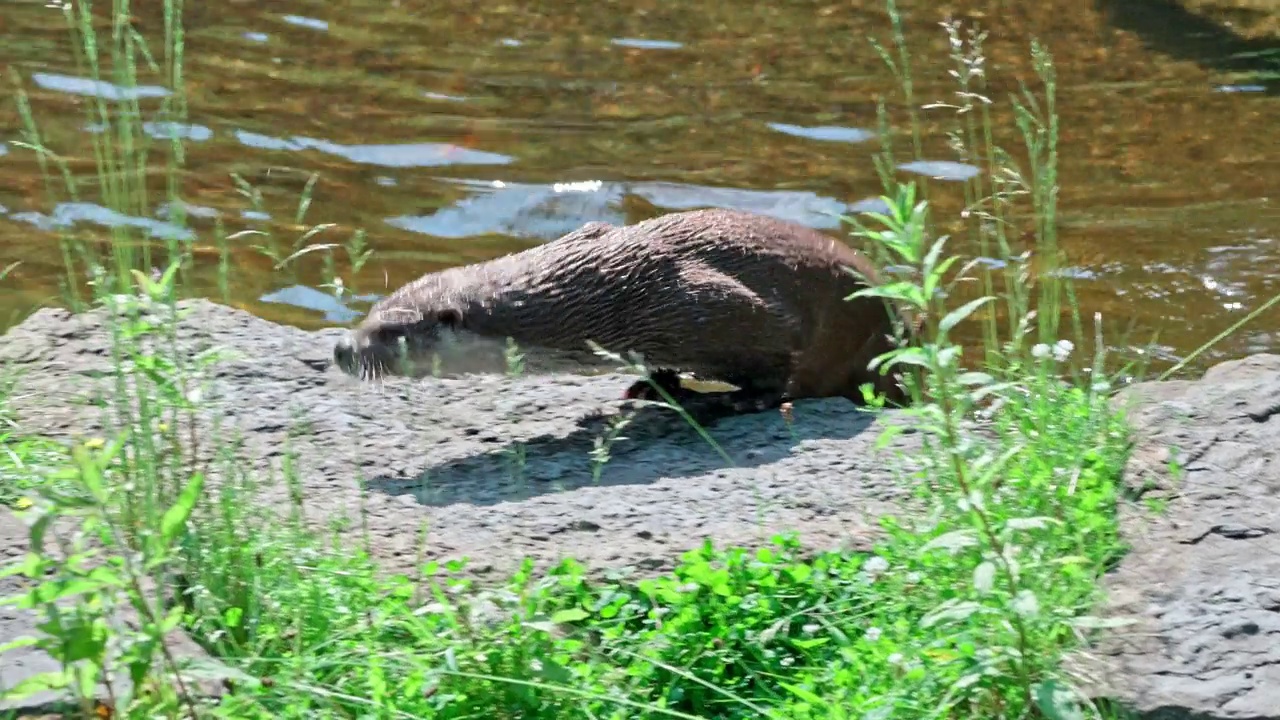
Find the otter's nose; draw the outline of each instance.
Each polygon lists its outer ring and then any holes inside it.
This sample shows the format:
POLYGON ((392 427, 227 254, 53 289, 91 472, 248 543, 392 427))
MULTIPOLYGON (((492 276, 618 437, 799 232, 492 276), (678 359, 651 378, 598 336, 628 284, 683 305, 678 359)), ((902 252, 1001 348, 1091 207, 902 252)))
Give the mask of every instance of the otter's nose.
POLYGON ((349 374, 354 374, 356 366, 356 350, 354 341, 352 335, 349 333, 343 335, 335 344, 333 352, 334 362, 340 369, 349 374))

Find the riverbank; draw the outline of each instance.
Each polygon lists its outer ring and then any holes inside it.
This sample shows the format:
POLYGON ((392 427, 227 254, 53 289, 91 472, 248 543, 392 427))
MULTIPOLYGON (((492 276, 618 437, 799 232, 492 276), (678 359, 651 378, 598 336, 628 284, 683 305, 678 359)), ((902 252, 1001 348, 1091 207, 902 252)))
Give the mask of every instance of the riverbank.
MULTIPOLYGON (((356 112, 359 138, 311 112, 304 131, 272 90, 253 129, 224 127, 240 111, 202 103, 219 76, 214 48, 179 30, 192 8, 164 0, 164 26, 145 27, 126 2, 111 3, 116 32, 99 36, 82 3, 66 6, 76 61, 108 55, 118 93, 84 103, 95 133, 94 174, 44 159, 70 157, 40 91, 20 92, 19 109, 47 194, 21 217, 63 233, 1 274, 53 266, 68 311, 45 308, 5 335, 0 360, 19 373, 0 389, 0 552, 11 560, 1 582, 0 640, 43 631, 9 646, 0 673, 6 703, 84 718, 673 718, 758 719, 1097 717, 1088 701, 1114 698, 1150 717, 1254 717, 1268 704, 1266 588, 1269 526, 1247 514, 1264 499, 1270 410, 1266 357, 1216 369, 1218 386, 1137 385, 1172 393, 1125 416, 1112 391, 1151 358, 1190 364, 1239 353, 1223 341, 1280 301, 1280 295, 1241 316, 1251 296, 1222 263, 1266 254, 1265 226, 1239 226, 1215 200, 1258 197, 1203 178, 1211 155, 1142 121, 1155 166, 1089 112, 1116 118, 1116 85, 1092 74, 1103 67, 1130 88, 1135 64, 1108 38, 1105 55, 1086 48, 1060 100, 1057 66, 1044 45, 948 22, 935 39, 905 40, 927 17, 884 3, 892 44, 862 58, 893 74, 892 95, 841 51, 837 70, 774 60, 753 69, 751 84, 722 85, 746 69, 719 41, 687 44, 727 94, 715 102, 746 109, 742 129, 720 124, 713 151, 671 98, 708 84, 611 44, 584 51, 659 72, 641 99, 679 113, 671 143, 602 124, 604 143, 583 135, 462 136, 421 125, 400 145, 356 112), (914 366, 911 409, 865 414, 843 401, 797 402, 791 419, 767 412, 694 428, 672 409, 638 408, 617 400, 628 377, 510 377, 360 385, 329 366, 335 330, 308 332, 261 319, 294 302, 338 325, 354 319, 374 288, 385 291, 430 268, 507 252, 495 233, 526 244, 594 219, 629 221, 667 209, 737 204, 832 230, 894 273, 876 292, 909 303, 926 321, 920 344, 897 357, 914 366), (1205 267, 1206 303, 1179 292, 1172 323, 1216 335, 1164 337, 1167 348, 1111 338, 1115 316, 1142 329, 1152 265, 1090 275, 1092 247, 1135 247, 1156 237, 1163 260, 1195 268, 1234 231, 1237 238, 1205 267), (469 173, 440 182, 400 163, 460 152, 511 166, 478 184, 469 173), (732 142, 766 132, 790 137, 779 158, 816 146, 829 173, 804 160, 802 182, 785 181, 764 144, 732 142), (159 108, 142 91, 132 30, 164 38, 159 108), (59 221, 87 187, 117 221, 109 237, 59 221), (1168 193, 1169 139, 1195 158, 1191 200, 1168 193), (222 147, 234 164, 235 212, 207 189, 227 176, 200 151, 222 147), (375 177, 313 162, 319 152, 396 166, 375 177), (603 180, 562 195, 561 181, 600 166, 629 181, 603 180), (1190 202, 1204 237, 1190 255, 1162 238, 1187 235, 1190 202), (281 153, 296 153, 289 198, 269 188, 277 173, 281 153), (877 139, 874 159, 826 150, 877 139), (812 86, 833 75, 865 75, 871 85, 812 86), (781 90, 810 99, 762 116, 781 90), (744 175, 701 175, 705 156, 744 175), (918 71, 945 67, 943 88, 918 71), (691 183, 651 174, 664 163, 691 183), (1060 175, 1061 157, 1085 161, 1060 175), (269 283, 251 270, 267 260, 269 283)), ((792 42, 747 15, 743 34, 781 48, 814 49, 811 8, 800 6, 792 42)), ((538 42, 486 22, 541 71, 538 42)), ((1181 86, 1193 105, 1247 120, 1249 113, 1181 86)), ((415 35, 451 39, 429 54, 486 47, 453 33, 415 35)), ((525 8, 510 17, 524 31, 554 16, 525 8)), ((604 114, 641 117, 624 91, 604 114)), ((400 118, 443 119, 436 98, 400 118)), ((349 79, 364 92, 386 74, 364 69, 349 79)), ((866 34, 838 26, 836 14, 820 23, 843 40, 866 34)), ((290 63, 259 34, 272 68, 290 63)), ((558 106, 546 115, 558 127, 574 114, 558 106)), ((356 105, 391 109, 383 92, 356 105)), ((301 62, 308 84, 326 70, 301 62)), ((382 25, 402 36, 409 16, 382 25)), ((1238 161, 1224 178, 1251 178, 1238 161)), ((468 60, 469 83, 488 72, 468 60)), ((253 60, 234 49, 237 74, 253 60)), ((623 75, 592 60, 614 84, 623 75)), ((540 104, 556 84, 537 83, 540 104)))
MULTIPOLYGON (((76 448, 78 470, 50 483, 33 478, 9 495, 62 518, 86 501, 117 534, 103 539, 108 556, 138 546, 185 608, 183 627, 239 679, 216 712, 238 716, 334 717, 369 702, 422 718, 519 711, 527 717, 576 717, 585 692, 587 716, 630 706, 642 716, 789 717, 815 701, 916 715, 925 704, 961 702, 979 712, 1021 682, 1029 697, 1069 643, 1060 630, 1094 592, 1093 578, 1116 553, 1112 471, 1122 448, 1104 399, 1033 373, 1023 379, 1050 404, 1024 405, 1015 391, 1003 418, 1040 428, 956 426, 966 439, 962 452, 1008 453, 1002 478, 952 475, 949 452, 897 411, 872 417, 843 400, 796 403, 791 424, 773 412, 730 418, 698 432, 674 413, 650 408, 632 415, 617 399, 628 377, 501 378, 360 385, 328 364, 335 330, 304 332, 206 301, 183 301, 175 323, 165 302, 140 301, 150 310, 111 322, 108 312, 41 311, 9 333, 0 355, 22 374, 8 397, 8 411, 22 435, 76 448), (948 700, 944 688, 962 679, 975 646, 1006 656, 1021 644, 1029 657, 1021 666, 1005 661, 1004 680, 948 700), (398 698, 417 678, 437 689, 409 703, 376 697, 369 672, 340 669, 368 655, 384 656, 398 698), (1012 555, 1061 557, 1081 582, 1059 583, 1060 566, 1032 562, 1006 578, 987 564, 994 547, 1012 555), (245 673, 339 693, 316 698, 279 684, 245 687, 245 673), (1020 527, 1022 547, 979 533, 980 522, 1020 527), (1017 617, 1033 601, 1053 612, 1033 627, 1017 617), (144 539, 168 522, 175 544, 165 549, 144 539), (1074 532, 1052 534, 1038 517, 1061 518, 1074 532), (988 497, 980 515, 961 508, 976 492, 988 497), (127 426, 132 433, 118 453, 111 441, 127 426), (184 526, 165 520, 185 505, 184 526)), ((76 575, 59 557, 49 557, 48 572, 76 575)))
MULTIPOLYGON (((195 426, 213 484, 193 514, 194 541, 224 566, 203 580, 204 603, 221 602, 240 571, 209 534, 230 532, 253 563, 281 563, 255 603, 285 602, 274 593, 324 589, 340 597, 313 599, 305 620, 361 597, 392 627, 428 612, 438 639, 420 647, 424 672, 446 646, 478 662, 431 681, 443 688, 489 686, 468 674, 484 674, 500 636, 519 638, 511 651, 561 659, 564 674, 551 678, 505 656, 487 673, 540 686, 515 703, 530 713, 568 713, 560 686, 585 690, 602 709, 618 691, 648 706, 658 688, 704 688, 704 717, 736 717, 735 703, 694 681, 710 682, 745 703, 776 686, 759 675, 802 662, 789 676, 803 688, 824 681, 814 662, 844 662, 820 648, 841 637, 863 662, 881 666, 890 717, 907 717, 909 706, 890 681, 915 665, 927 677, 964 676, 963 647, 1009 621, 979 611, 943 622, 935 604, 953 591, 990 593, 962 543, 937 556, 919 553, 949 534, 937 500, 913 491, 909 472, 929 463, 923 433, 908 431, 878 444, 887 425, 912 426, 907 415, 890 410, 874 417, 841 400, 797 403, 792 426, 770 413, 731 418, 706 429, 720 451, 671 412, 648 409, 610 439, 608 418, 628 408, 616 399, 627 377, 499 378, 361 386, 328 364, 334 330, 304 332, 206 301, 190 301, 167 346, 178 356, 224 355, 206 370, 195 426), (638 667, 624 656, 658 641, 672 670, 621 681, 638 667), (713 672, 705 646, 684 634, 697 629, 728 648, 724 660, 744 674, 713 672), (488 630, 463 633, 452 613, 480 609, 488 630), (651 624, 662 597, 685 624, 651 624), (768 630, 780 654, 767 662, 752 648, 768 630), (231 499, 238 528, 216 527, 231 499), (784 621, 782 597, 804 621, 784 621), (820 612, 807 604, 835 602, 845 610, 820 612), (360 579, 344 589, 331 573, 360 579), (580 644, 584 630, 596 638, 589 650, 580 644), (780 547, 776 535, 800 532, 780 547)), ((1280 357, 1263 355, 1220 365, 1198 381, 1139 383, 1120 394, 1136 444, 1119 485, 1115 483, 1122 441, 1101 414, 1086 422, 1086 406, 1063 404, 1049 411, 1070 414, 1041 451, 1067 452, 1067 442, 1094 443, 1097 463, 1037 479, 1025 456, 1009 461, 1011 489, 990 488, 987 504, 997 517, 1025 519, 1024 574, 1046 572, 1057 593, 1031 585, 1045 623, 1089 616, 1093 575, 1117 557, 1120 565, 1100 578, 1108 593, 1097 616, 1127 622, 1072 648, 1060 676, 1156 717, 1176 707, 1214 718, 1272 717, 1265 654, 1274 644, 1275 550, 1270 524, 1277 424, 1267 421, 1280 405, 1280 357), (1064 517, 1036 521, 1051 497, 1064 517), (1118 486, 1123 493, 1118 537, 1113 512, 1118 486), (1119 538, 1133 548, 1120 558, 1119 538)), ((112 414, 94 409, 94 393, 114 394, 112 344, 101 310, 79 315, 45 309, 7 334, 0 354, 24 374, 9 396, 9 411, 22 434, 91 447, 111 437, 112 414)), ((231 666, 260 676, 263 661, 217 641, 206 604, 186 627, 231 666)), ((247 697, 223 698, 237 712, 301 706, 283 690, 256 687, 247 697)), ((309 641, 337 632, 344 654, 385 644, 327 618, 309 641)), ((307 649, 308 680, 338 682, 318 669, 332 650, 307 649)), ((426 716, 450 717, 477 704, 452 695, 426 716)), ((804 694, 767 702, 771 712, 793 712, 804 694)), ((1008 431, 998 413, 981 435, 996 440, 1008 431)), ((289 623, 260 606, 258 622, 289 623)), ((300 672, 297 663, 275 664, 273 673, 300 672)), ((517 701, 489 698, 495 711, 517 701)), ((343 671, 346 683, 371 679, 343 671)))

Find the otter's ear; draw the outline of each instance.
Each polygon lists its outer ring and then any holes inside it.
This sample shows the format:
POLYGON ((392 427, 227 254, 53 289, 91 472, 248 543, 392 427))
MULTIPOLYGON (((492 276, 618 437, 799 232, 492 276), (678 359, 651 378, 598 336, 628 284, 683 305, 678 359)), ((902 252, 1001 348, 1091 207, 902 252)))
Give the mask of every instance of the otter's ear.
POLYGON ((452 329, 456 329, 462 325, 462 316, 459 310, 452 308, 447 308, 439 311, 436 318, 438 324, 452 329))

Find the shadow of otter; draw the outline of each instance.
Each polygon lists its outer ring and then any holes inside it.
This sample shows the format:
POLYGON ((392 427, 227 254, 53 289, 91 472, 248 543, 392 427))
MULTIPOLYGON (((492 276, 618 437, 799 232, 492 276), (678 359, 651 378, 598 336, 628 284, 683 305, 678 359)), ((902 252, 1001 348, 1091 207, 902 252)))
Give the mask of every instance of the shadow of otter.
POLYGON ((817 442, 838 443, 856 437, 874 424, 876 413, 854 412, 848 400, 837 398, 796 402, 792 422, 786 421, 778 410, 725 417, 699 429, 673 410, 657 406, 619 403, 619 409, 590 414, 581 418, 568 434, 547 433, 519 442, 503 443, 499 433, 485 433, 483 440, 500 447, 427 467, 417 474, 380 474, 368 480, 367 487, 396 496, 411 495, 422 505, 438 507, 456 504, 489 505, 527 500, 541 495, 562 493, 589 486, 647 485, 663 479, 685 478, 765 466, 784 460, 800 447, 817 442), (626 423, 615 430, 618 420, 626 423))

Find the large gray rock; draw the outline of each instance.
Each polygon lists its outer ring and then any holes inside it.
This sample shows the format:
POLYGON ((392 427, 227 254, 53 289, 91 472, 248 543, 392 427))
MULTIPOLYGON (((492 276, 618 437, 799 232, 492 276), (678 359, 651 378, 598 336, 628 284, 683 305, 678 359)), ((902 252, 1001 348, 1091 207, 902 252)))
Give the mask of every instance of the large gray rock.
POLYGON ((1112 632, 1093 652, 1102 663, 1098 694, 1116 698, 1153 720, 1254 720, 1280 718, 1280 413, 1280 355, 1258 355, 1212 367, 1200 380, 1144 383, 1132 386, 1117 399, 1128 407, 1136 445, 1126 472, 1126 484, 1162 501, 1154 512, 1128 508, 1121 529, 1133 549, 1105 582, 1110 598, 1102 614, 1135 622, 1112 632))
MULTIPOLYGON (((387 381, 380 389, 343 375, 329 363, 337 330, 309 332, 270 323, 246 312, 204 301, 191 301, 178 333, 178 348, 188 356, 214 346, 237 355, 214 366, 203 402, 209 420, 219 419, 223 446, 238 432, 245 463, 280 475, 286 456, 297 471, 306 517, 320 527, 341 513, 367 525, 371 553, 390 571, 410 571, 422 560, 469 557, 479 570, 513 570, 524 555, 543 567, 569 555, 597 569, 630 567, 650 572, 671 566, 680 553, 709 539, 753 546, 779 531, 801 529, 806 543, 866 546, 879 515, 895 508, 905 492, 889 470, 890 453, 919 446, 916 436, 901 436, 889 450, 873 447, 881 426, 844 399, 797 403, 791 428, 776 412, 729 418, 707 429, 730 460, 675 415, 649 406, 626 427, 597 478, 592 472, 591 452, 608 427, 592 413, 623 410, 620 396, 633 376, 387 381)), ((26 373, 12 405, 25 431, 63 438, 102 433, 103 412, 79 399, 111 389, 111 350, 100 311, 78 315, 46 308, 9 332, 0 348, 0 363, 11 360, 26 373)), ((289 487, 280 481, 266 488, 262 505, 289 512, 289 487)), ((214 432, 206 421, 201 441, 210 448, 214 432)))

